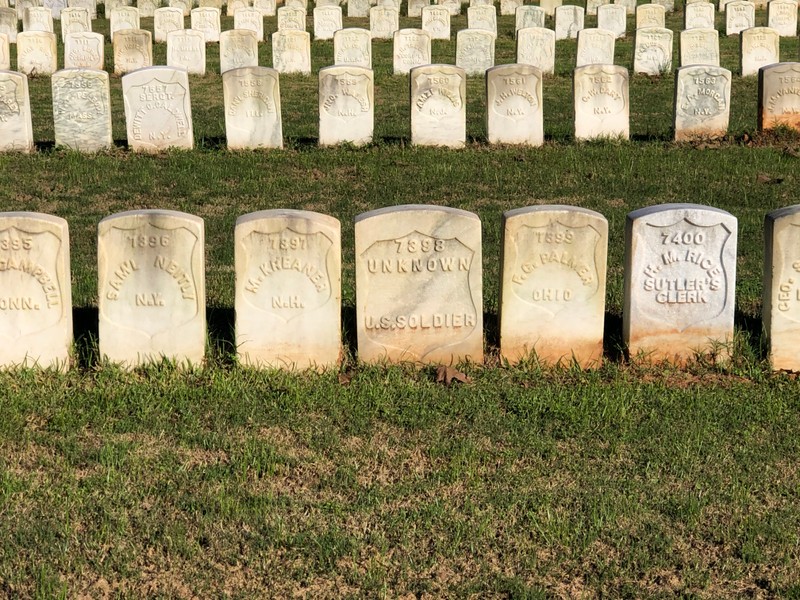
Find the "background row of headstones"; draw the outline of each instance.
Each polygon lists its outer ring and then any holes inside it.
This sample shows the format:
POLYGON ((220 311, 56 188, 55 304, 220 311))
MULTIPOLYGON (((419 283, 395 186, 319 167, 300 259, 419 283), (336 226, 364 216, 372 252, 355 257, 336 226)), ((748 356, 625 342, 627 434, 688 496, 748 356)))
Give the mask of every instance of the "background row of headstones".
MULTIPOLYGON (((184 70, 167 67, 148 67, 123 76, 122 83, 128 144, 135 151, 156 152, 171 148, 193 149, 194 142, 188 73, 184 70)), ((52 75, 53 115, 56 144, 85 152, 101 151, 113 146, 108 73, 102 71, 67 68, 52 75)), ((228 71, 222 76, 226 133, 229 148, 281 148, 283 141, 279 79, 276 71, 265 67, 246 67, 228 71)), ((429 65, 412 69, 410 79, 411 144, 456 147, 466 144, 466 75, 463 69, 449 65, 429 65)), ((488 142, 537 146, 543 144, 542 72, 529 65, 502 65, 486 71, 488 142)), ((372 69, 336 66, 321 69, 319 76, 319 144, 365 144, 372 141, 374 124, 374 83, 372 69)), ((629 138, 629 80, 626 68, 612 65, 587 65, 574 70, 574 130, 576 139, 629 138)), ((730 110, 731 73, 715 66, 690 66, 677 70, 674 118, 675 140, 685 140, 722 137, 727 133, 730 110)), ((800 63, 778 63, 759 70, 758 126, 762 129, 784 126, 800 129, 800 63)), ((31 112, 26 75, 0 70, 0 151, 31 152, 34 147, 31 112)))
MULTIPOLYGON (((356 328, 359 360, 456 364, 484 361, 481 222, 474 213, 446 207, 407 205, 370 211, 355 218, 356 328)), ((704 351, 727 355, 733 338, 737 243, 737 218, 722 210, 694 204, 667 204, 636 210, 627 216, 625 235, 623 334, 630 356, 681 363, 704 351)), ((341 233, 338 219, 309 211, 279 209, 246 214, 235 225, 235 330, 238 359, 248 366, 306 369, 336 366, 341 355, 341 233)), ((499 335, 501 357, 515 363, 535 353, 544 363, 575 362, 585 368, 600 365, 603 352, 608 223, 600 213, 578 207, 549 205, 520 208, 503 214, 500 286, 499 335)), ((180 363, 201 364, 206 347, 204 223, 199 217, 174 211, 137 209, 103 218, 98 227, 99 353, 108 360, 130 367, 166 357, 180 363)), ((6 342, 0 350, 0 365, 68 368, 72 342, 72 314, 68 222, 56 216, 21 212, 0 214, 0 334, 6 342)), ((763 321, 774 369, 800 370, 800 205, 771 212, 766 216, 763 321)))

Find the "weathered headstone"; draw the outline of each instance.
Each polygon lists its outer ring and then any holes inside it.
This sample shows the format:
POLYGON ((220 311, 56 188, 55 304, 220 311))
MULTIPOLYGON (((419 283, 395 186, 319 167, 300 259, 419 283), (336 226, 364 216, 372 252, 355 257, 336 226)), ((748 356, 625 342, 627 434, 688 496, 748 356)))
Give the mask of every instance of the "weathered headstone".
POLYGON ((207 8, 209 7, 218 9, 222 12, 223 4, 223 0, 197 0, 197 7, 203 8, 207 8))
POLYGON ((569 364, 573 361, 584 368, 600 366, 603 354, 603 343, 608 227, 607 220, 599 213, 579 207, 546 205, 511 210, 503 214, 500 307, 500 356, 514 364, 535 352, 539 360, 548 364, 569 364))
POLYGON ((726 22, 726 35, 737 35, 744 30, 755 26, 755 4, 746 0, 734 0, 727 3, 725 8, 726 22))
POLYGON ((763 329, 767 339, 768 355, 773 370, 800 371, 800 354, 797 350, 800 337, 800 255, 800 206, 795 205, 772 211, 766 215, 764 231, 765 242, 764 259, 762 315, 763 329))
POLYGON ((170 148, 181 148, 192 149, 194 144, 188 78, 186 70, 160 66, 137 70, 122 77, 122 84, 128 142, 129 146, 135 151, 148 152, 157 152, 170 148))
POLYGON ((165 43, 169 32, 184 29, 184 17, 181 9, 173 7, 165 7, 156 9, 154 16, 154 39, 156 43, 165 43))
POLYGON ((759 70, 758 78, 758 129, 763 130, 783 126, 800 131, 800 63, 794 62, 787 62, 767 66, 759 70))
POLYGON ((654 27, 665 28, 665 7, 659 4, 643 4, 636 7, 636 28, 654 27))
POLYGON ((306 21, 307 15, 304 9, 285 6, 277 9, 277 25, 278 31, 291 30, 306 31, 306 21))
POLYGON ((461 4, 460 0, 436 0, 436 5, 441 6, 447 8, 451 16, 456 16, 460 14, 461 10, 461 4))
POLYGON ((60 19, 61 15, 61 11, 65 8, 67 8, 67 4, 66 0, 42 0, 42 6, 50 10, 53 19, 60 19))
POLYGON ((673 39, 673 33, 671 29, 653 27, 649 28, 636 29, 635 38, 634 61, 634 72, 649 75, 659 75, 669 73, 672 69, 673 39))
POLYGON ((54 73, 51 78, 54 128, 56 146, 65 146, 81 152, 94 152, 108 149, 113 146, 109 83, 108 73, 100 70, 86 69, 64 69, 54 73))
POLYGON ((205 36, 203 32, 190 29, 171 31, 167 35, 167 66, 186 69, 189 74, 198 75, 205 75, 206 63, 206 57, 205 36))
POLYGON ((740 32, 740 46, 741 76, 757 75, 759 68, 780 62, 780 35, 776 30, 766 27, 753 27, 740 32))
POLYGON ((347 143, 362 145, 372 142, 374 122, 374 79, 372 70, 361 67, 341 66, 330 66, 319 70, 319 144, 323 146, 347 143))
POLYGON ((248 30, 234 29, 221 32, 220 37, 220 72, 223 74, 229 70, 245 67, 254 67, 258 66, 258 41, 255 32, 248 30))
POLYGON ((88 10, 90 15, 90 19, 97 19, 96 0, 68 0, 67 6, 71 8, 75 7, 79 8, 82 7, 88 10))
POLYGON ((204 228, 202 218, 171 210, 137 210, 110 215, 100 222, 98 228, 98 282, 99 348, 102 357, 130 368, 150 362, 159 362, 165 357, 178 363, 200 364, 203 360, 206 340, 205 297, 204 228))
POLYGON ((40 0, 15 0, 15 8, 17 16, 17 21, 24 21, 25 17, 25 11, 29 8, 42 6, 40 0))
POLYGON ((362 18, 369 17, 370 4, 369 0, 347 0, 347 16, 350 18, 362 18))
POLYGON ((227 145, 231 149, 270 148, 283 148, 281 109, 278 72, 273 69, 255 66, 234 69, 223 72, 223 91, 227 145))
POLYGON ((112 11, 110 15, 110 38, 113 44, 116 32, 123 30, 136 29, 140 29, 140 16, 137 8, 133 7, 121 7, 112 11))
POLYGON ((362 28, 345 28, 337 31, 334 35, 334 64, 338 65, 357 66, 368 68, 372 68, 371 45, 371 36, 370 31, 362 28))
POLYGON ((262 12, 254 8, 239 8, 234 15, 234 28, 238 30, 250 30, 255 36, 257 41, 264 41, 264 20, 262 12))
POLYGON ((91 22, 89 13, 87 8, 81 7, 74 7, 62 10, 61 15, 61 27, 62 39, 65 39, 68 34, 73 33, 78 33, 91 32, 91 22))
POLYGON ((715 25, 715 17, 716 11, 713 3, 704 1, 687 4, 685 7, 685 13, 684 24, 685 30, 694 29, 714 29, 715 25))
POLYGON ((21 32, 17 34, 17 68, 19 72, 33 76, 49 75, 57 70, 56 35, 50 32, 33 31, 29 32, 21 32))
POLYGON ((23 31, 33 31, 54 32, 52 14, 49 8, 41 7, 30 7, 25 10, 23 21, 23 31))
POLYGON ((487 138, 490 143, 515 144, 537 146, 543 145, 542 72, 534 66, 522 64, 512 64, 493 67, 486 71, 487 138))
POLYGON ((584 11, 583 7, 571 5, 564 5, 556 8, 555 13, 555 28, 556 40, 568 39, 572 39, 576 38, 578 33, 584 26, 584 11))
POLYGON ((557 7, 562 6, 563 0, 540 0, 539 6, 542 8, 547 16, 554 17, 557 7))
POLYGON ((517 8, 521 7, 523 3, 523 0, 500 0, 500 16, 515 16, 517 8))
POLYGON ((238 10, 249 8, 251 7, 248 0, 229 0, 226 4, 226 16, 230 17, 235 15, 238 10))
POLYGON ((310 45, 310 35, 307 31, 289 30, 279 30, 272 34, 272 49, 273 67, 280 73, 288 74, 293 73, 310 74, 311 70, 310 45))
POLYGON ((576 63, 577 67, 593 64, 614 64, 615 47, 616 35, 612 32, 607 30, 592 28, 580 30, 578 37, 576 63))
POLYGON ((399 29, 399 11, 392 7, 376 6, 371 8, 369 12, 370 30, 373 39, 393 39, 394 32, 399 29))
POLYGON ((181 12, 183 17, 189 16, 193 5, 193 0, 168 0, 168 6, 172 8, 178 8, 181 12))
POLYGON ((427 6, 431 5, 431 0, 409 0, 407 6, 407 16, 410 18, 420 18, 422 9, 427 6))
POLYGON ((91 32, 83 33, 70 33, 65 36, 64 41, 64 69, 78 68, 102 70, 105 68, 104 63, 104 39, 102 34, 91 32))
POLYGON ((597 11, 600 6, 607 4, 609 4, 611 0, 586 0, 586 15, 591 16, 595 16, 598 14, 597 11))
POLYGON ((727 350, 718 346, 732 342, 733 332, 737 234, 737 219, 732 215, 719 209, 693 204, 666 204, 640 209, 629 213, 626 222, 625 268, 623 327, 624 339, 631 357, 642 355, 651 360, 666 360, 682 363, 700 353, 712 351, 727 355, 727 350))
POLYGON ((302 9, 306 13, 308 13, 308 0, 284 0, 284 6, 291 8, 295 8, 302 9))
POLYGON ((451 31, 450 26, 450 13, 446 7, 438 6, 433 6, 423 7, 421 21, 422 29, 430 34, 432 40, 437 39, 450 40, 451 31))
POLYGON ((410 74, 411 141, 413 145, 447 146, 457 148, 464 147, 466 139, 466 75, 463 69, 450 65, 428 65, 414 68, 410 74))
POLYGON ((625 7, 617 4, 606 4, 598 7, 597 12, 597 18, 598 28, 613 32, 617 38, 625 37, 627 30, 627 15, 625 7))
POLYGON ((102 0, 100 3, 104 5, 105 18, 109 19, 112 12, 118 8, 130 7, 131 3, 129 0, 102 0))
POLYGON ((702 65, 680 67, 676 73, 674 129, 676 141, 717 138, 724 137, 727 132, 729 122, 731 91, 731 74, 729 70, 716 66, 702 65))
POLYGON ((11 8, 0 8, 0 33, 5 34, 8 38, 9 43, 16 43, 16 39, 18 28, 18 21, 15 9, 11 8))
POLYGON ((118 31, 113 42, 114 58, 114 74, 125 74, 141 68, 149 67, 153 65, 151 35, 149 31, 138 29, 132 29, 118 31))
POLYGON ((618 138, 629 139, 629 80, 628 71, 624 67, 611 65, 589 65, 575 69, 573 77, 575 139, 580 140, 598 138, 618 138))
POLYGON ((554 73, 555 57, 555 31, 540 27, 530 27, 517 31, 516 50, 517 63, 535 66, 545 74, 550 74, 554 73))
POLYGON ((10 46, 7 35, 3 33, 0 33, 0 71, 7 71, 11 69, 10 46))
POLYGON ((468 76, 473 75, 483 76, 486 70, 494 65, 495 47, 496 36, 490 32, 483 30, 473 30, 466 29, 456 32, 456 66, 462 68, 468 76))
POLYGON ((797 36, 798 13, 798 2, 795 0, 770 0, 767 7, 768 13, 768 27, 777 31, 781 37, 793 37, 797 36))
POLYGON ((160 6, 160 0, 136 0, 136 6, 139 12, 140 18, 152 18, 156 9, 160 6))
POLYGON ((635 15, 635 12, 637 4, 637 0, 614 0, 614 4, 616 5, 623 6, 626 10, 627 15, 635 15))
POLYGON ((497 18, 495 6, 472 6, 467 9, 467 20, 469 29, 481 29, 489 31, 497 36, 497 18))
POLYGON ((260 11, 263 16, 271 17, 276 15, 276 9, 277 9, 275 0, 253 0, 253 8, 260 11))
POLYGON ((435 206, 406 205, 376 210, 357 216, 355 224, 358 359, 366 362, 391 361, 453 364, 466 360, 483 362, 481 223, 477 215, 462 210, 435 206))
POLYGON ((192 9, 190 15, 191 29, 202 32, 206 43, 210 43, 219 42, 221 30, 220 17, 220 10, 212 7, 205 7, 192 9))
POLYGON ((695 64, 719 66, 720 62, 719 39, 719 32, 715 29, 691 29, 680 32, 680 45, 681 67, 695 64))
POLYGON ((431 40, 430 36, 427 32, 420 29, 402 29, 395 32, 394 36, 393 53, 393 62, 394 74, 408 74, 413 67, 431 64, 431 40))
POLYGON ((0 368, 33 367, 58 369, 63 371, 69 368, 73 331, 70 268, 70 247, 67 221, 59 217, 33 212, 0 212, 0 285, 4 292, 0 300, 0 339, 3 343, 0 352, 0 368))
POLYGON ((332 217, 309 211, 278 209, 247 214, 237 219, 235 231, 236 295, 236 342, 238 358, 244 365, 297 369, 333 367, 338 363, 341 351, 341 230, 339 221, 332 217))
POLYGON ((0 107, 4 107, 1 113, 3 117, 0 121, 0 152, 32 152, 34 147, 31 112, 27 77, 21 73, 9 71, 0 71, 0 107))
POLYGON ((314 8, 313 14, 314 30, 314 36, 315 40, 329 40, 333 39, 334 33, 338 30, 342 29, 342 9, 338 6, 325 6, 314 8))
POLYGON ((537 6, 533 6, 525 5, 518 8, 515 14, 515 31, 517 32, 522 29, 534 27, 545 28, 545 15, 544 10, 537 6))

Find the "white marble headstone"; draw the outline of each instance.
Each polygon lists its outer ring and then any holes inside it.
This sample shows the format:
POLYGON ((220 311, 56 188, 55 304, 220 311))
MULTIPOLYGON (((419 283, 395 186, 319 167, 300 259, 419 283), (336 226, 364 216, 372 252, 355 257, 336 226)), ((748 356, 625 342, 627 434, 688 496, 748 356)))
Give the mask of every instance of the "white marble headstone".
POLYGON ((319 70, 319 144, 323 146, 347 143, 362 145, 372 142, 374 122, 374 78, 372 70, 361 67, 341 66, 330 66, 319 70))
POLYGON ((684 25, 685 30, 694 29, 714 29, 715 25, 715 19, 716 11, 713 3, 704 1, 689 4, 685 5, 684 25))
POLYGON ((579 31, 584 28, 584 8, 579 6, 569 5, 564 5, 556 8, 555 13, 555 28, 556 40, 569 39, 575 39, 579 31))
POLYGON ((673 33, 671 29, 652 27, 636 29, 634 55, 634 72, 649 75, 663 75, 672 71, 673 33))
POLYGON ((369 14, 370 30, 373 39, 385 39, 389 40, 393 39, 394 32, 399 29, 399 11, 393 7, 381 6, 375 6, 370 9, 369 14))
POLYGON ((220 37, 220 72, 224 74, 228 70, 246 67, 253 67, 258 66, 258 39, 255 32, 248 30, 234 29, 221 32, 220 37))
POLYGON ((540 27, 533 27, 518 30, 516 36, 516 63, 521 64, 529 64, 539 69, 545 74, 553 74, 555 62, 555 34, 553 30, 540 27))
POLYGON ((347 16, 350 18, 362 18, 369 17, 370 1, 368 0, 347 0, 347 16))
POLYGON ((709 65, 694 65, 680 68, 676 73, 675 115, 674 124, 676 141, 717 138, 726 136, 729 121, 731 94, 731 72, 727 69, 709 65))
POLYGON ((332 217, 309 211, 278 209, 246 214, 237 219, 235 231, 236 309, 236 342, 238 358, 244 365, 291 369, 324 368, 335 366, 339 361, 341 350, 341 230, 339 221, 332 217))
POLYGON ((781 37, 793 37, 797 36, 798 11, 798 4, 796 0, 770 0, 767 7, 768 13, 768 27, 777 31, 781 37))
POLYGON ((259 10, 263 16, 271 17, 276 16, 276 12, 277 8, 275 0, 253 0, 253 8, 259 10))
POLYGON ((137 70, 122 77, 122 85, 128 141, 129 146, 135 151, 148 152, 157 152, 171 148, 179 148, 192 149, 194 144, 188 74, 185 70, 162 66, 156 66, 137 70))
POLYGON ((193 5, 193 0, 168 0, 168 6, 172 8, 178 8, 181 12, 183 17, 189 16, 191 9, 193 5))
POLYGON ((70 268, 70 247, 67 221, 59 217, 33 212, 0 212, 0 287, 3 291, 0 301, 0 367, 35 367, 68 370, 73 334, 70 268))
POLYGON ((81 152, 94 152, 108 149, 113 146, 109 78, 108 73, 100 70, 86 69, 64 69, 54 73, 51 78, 53 113, 55 140, 56 146, 65 146, 81 152))
POLYGON ((61 29, 62 39, 65 39, 68 34, 73 33, 78 33, 91 32, 91 22, 88 9, 81 7, 75 7, 62 10, 61 15, 61 29))
POLYGON ((598 7, 597 12, 597 18, 598 28, 613 32, 617 38, 625 37, 627 29, 627 14, 624 6, 617 4, 606 4, 598 7))
POLYGON ((310 74, 311 70, 310 45, 310 35, 307 31, 289 30, 279 30, 272 34, 272 47, 273 67, 280 73, 288 74, 293 73, 310 74))
POLYGON ((0 71, 8 71, 11 67, 11 63, 10 46, 7 35, 3 33, 0 33, 0 71))
POLYGON ((48 8, 42 7, 30 7, 25 10, 23 21, 23 31, 33 31, 54 32, 52 11, 48 8))
POLYGON ((755 26, 755 4, 746 0, 734 0, 727 3, 725 7, 726 25, 726 35, 737 35, 744 30, 755 26))
POLYGON ((596 16, 598 8, 605 4, 609 4, 611 0, 586 0, 586 15, 591 16, 596 16))
POLYGON ((719 66, 720 62, 719 37, 719 32, 715 29, 698 29, 683 30, 680 35, 680 46, 681 66, 686 66, 695 64, 719 66))
POLYGON ((470 6, 467 10, 467 20, 469 29, 481 29, 489 31, 497 36, 497 17, 495 7, 490 5, 482 6, 470 6))
POLYGON ((154 12, 160 5, 160 0, 136 0, 136 6, 139 11, 140 18, 151 18, 154 16, 154 12))
POLYGON ((423 8, 421 17, 422 29, 430 34, 432 40, 435 39, 450 40, 451 33, 450 22, 450 12, 446 7, 438 6, 429 6, 423 8))
POLYGON ((511 64, 492 67, 486 71, 487 136, 489 143, 514 144, 537 146, 543 145, 542 72, 534 66, 523 64, 511 64))
POLYGON ((334 33, 343 28, 342 23, 342 9, 338 6, 325 6, 314 8, 313 14, 314 30, 314 36, 315 40, 329 40, 333 39, 334 33))
POLYGON ((665 28, 665 7, 659 4, 643 4, 636 7, 636 28, 654 27, 665 28))
POLYGON ((415 362, 453 365, 466 359, 480 364, 483 360, 483 324, 481 224, 477 215, 462 210, 435 206, 407 205, 374 210, 356 217, 355 228, 356 310, 359 359, 366 362, 415 362))
POLYGON ((371 35, 369 30, 361 28, 345 28, 337 31, 334 35, 334 64, 338 65, 357 66, 367 68, 372 68, 371 43, 371 35))
POLYGON ((67 5, 69 7, 82 7, 87 9, 90 15, 90 19, 96 19, 97 17, 96 0, 68 0, 67 5))
POLYGON ((279 31, 288 30, 292 30, 305 31, 307 14, 304 10, 300 8, 284 6, 277 9, 277 26, 279 31))
POLYGON ((629 139, 629 80, 628 71, 624 67, 611 65, 588 65, 588 66, 576 68, 573 76, 575 139, 580 140, 598 138, 618 138, 629 139))
POLYGON ((192 8, 190 15, 191 29, 202 32, 207 43, 219 42, 221 30, 220 17, 220 10, 214 7, 192 8))
POLYGON ((451 16, 458 16, 461 12, 461 0, 435 0, 435 4, 443 7, 447 8, 451 16))
POLYGON ((114 74, 124 74, 139 69, 152 66, 153 62, 152 47, 152 39, 149 31, 139 29, 119 30, 113 41, 114 59, 114 74))
POLYGON ((49 75, 57 70, 56 35, 50 32, 30 31, 17 33, 17 68, 19 72, 33 76, 49 75))
POLYGON ((466 75, 463 69, 450 65, 428 65, 414 68, 410 74, 411 141, 413 145, 447 146, 457 148, 464 147, 466 140, 466 75))
POLYGON ((422 9, 427 6, 431 5, 431 0, 408 0, 407 7, 407 16, 410 18, 420 18, 422 9))
POLYGON ((206 40, 203 32, 190 29, 171 31, 167 35, 167 63, 169 67, 186 69, 189 74, 198 75, 204 75, 206 67, 206 40))
POLYGON ((539 5, 544 11, 547 16, 553 17, 557 8, 563 4, 563 0, 540 0, 539 5))
POLYGON ((394 36, 393 51, 393 64, 394 74, 408 74, 413 67, 425 65, 431 63, 431 38, 428 32, 418 29, 402 29, 395 32, 394 36))
POLYGON ((576 62, 577 67, 593 64, 614 64, 616 35, 612 32, 607 30, 592 28, 582 29, 578 34, 576 62))
POLYGON ((3 117, 0 121, 0 152, 32 152, 34 147, 30 101, 27 77, 21 73, 10 71, 0 71, 0 107, 3 107, 2 113, 3 117))
POLYGON ((617 5, 622 6, 626 9, 626 13, 629 15, 635 15, 635 11, 637 4, 637 0, 614 0, 613 4, 617 5))
POLYGON ((516 9, 515 16, 515 31, 532 27, 537 27, 541 28, 545 27, 545 14, 543 9, 537 6, 524 5, 516 9))
POLYGON ((783 126, 800 130, 800 63, 793 62, 770 65, 759 70, 758 77, 758 129, 763 130, 783 126))
POLYGON ((456 66, 462 68, 468 76, 475 75, 483 76, 486 70, 494 65, 496 36, 490 32, 483 30, 462 29, 456 33, 456 66))
POLYGON ((740 32, 740 44, 741 76, 757 75, 759 68, 780 62, 780 35, 776 30, 766 27, 753 27, 740 32))
POLYGON ((98 228, 98 279, 99 349, 102 357, 129 368, 150 362, 159 362, 165 357, 179 364, 199 365, 204 357, 206 338, 205 297, 204 225, 200 217, 169 210, 136 210, 108 216, 100 222, 98 228))
POLYGON ((123 30, 136 29, 140 29, 140 18, 138 8, 127 6, 114 9, 110 14, 110 37, 113 44, 116 32, 123 30))
POLYGON ((14 4, 17 16, 18 21, 24 21, 25 17, 25 13, 26 9, 33 7, 40 7, 41 5, 40 0, 15 0, 15 4, 14 4))
POLYGON ((503 216, 502 238, 500 310, 500 356, 513 364, 535 352, 538 359, 544 363, 570 365, 573 360, 582 367, 596 367, 602 362, 603 351, 608 223, 600 213, 573 206, 543 205, 507 211, 503 216))
POLYGON ((253 8, 239 8, 234 15, 234 28, 238 30, 248 30, 254 33, 257 41, 264 41, 264 20, 263 13, 257 9, 253 8))
POLYGON ((154 39, 156 43, 165 43, 169 32, 184 29, 184 17, 181 9, 173 7, 157 8, 154 14, 154 39))
POLYGON ((721 350, 724 356, 728 352, 718 344, 729 344, 733 337, 737 235, 737 221, 734 216, 720 209, 692 204, 666 204, 640 209, 629 213, 626 222, 623 328, 624 339, 631 357, 642 356, 650 360, 666 360, 682 363, 700 353, 721 350))
POLYGON ((235 15, 236 11, 246 8, 250 8, 251 6, 249 0, 228 0, 226 4, 226 16, 230 17, 235 15))
POLYGON ((0 33, 4 34, 8 37, 9 43, 16 43, 16 38, 18 30, 18 18, 15 9, 11 8, 0 8, 0 33))
POLYGON ((518 8, 522 6, 524 0, 500 0, 500 16, 514 16, 518 8))
POLYGON ((227 145, 231 149, 272 148, 283 148, 281 109, 278 72, 273 69, 255 66, 228 70, 223 73, 223 91, 227 145))

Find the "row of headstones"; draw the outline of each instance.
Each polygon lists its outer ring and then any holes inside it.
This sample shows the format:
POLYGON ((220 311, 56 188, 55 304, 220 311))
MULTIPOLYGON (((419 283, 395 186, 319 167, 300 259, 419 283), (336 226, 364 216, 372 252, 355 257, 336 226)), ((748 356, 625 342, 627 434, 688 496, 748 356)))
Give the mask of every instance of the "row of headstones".
MULTIPOLYGON (((482 242, 480 218, 466 210, 409 204, 360 214, 355 221, 356 316, 358 355, 362 361, 444 363, 483 362, 482 242)), ((668 204, 641 209, 628 214, 625 237, 623 334, 630 355, 681 362, 707 351, 727 353, 733 336, 738 220, 723 210, 692 204, 668 204)), ((242 364, 283 368, 329 367, 338 364, 341 351, 341 233, 338 219, 309 211, 271 210, 240 216, 235 226, 235 325, 237 354, 242 364)), ((603 356, 608 222, 600 213, 571 206, 535 206, 509 211, 503 214, 499 322, 500 355, 513 363, 535 354, 546 364, 574 361, 583 367, 598 366, 603 356)), ((101 356, 130 367, 165 357, 183 363, 201 364, 206 346, 204 224, 199 217, 167 210, 137 210, 103 218, 98 227, 98 286, 99 348, 101 356)), ((6 342, 0 350, 0 366, 67 367, 73 338, 68 225, 62 218, 36 213, 0 213, 0 333, 6 342)), ((763 321, 774 369, 800 370, 800 205, 772 212, 766 216, 763 321)))
MULTIPOLYGON (((156 152, 170 148, 192 148, 194 143, 187 71, 165 67, 149 67, 124 76, 122 82, 128 143, 133 151, 156 152)), ((108 74, 102 70, 70 69, 54 73, 52 81, 55 144, 87 153, 105 149, 113 145, 108 74)), ((278 73, 265 67, 244 67, 223 73, 223 93, 227 142, 230 148, 281 148, 283 140, 278 73)), ((428 65, 412 69, 410 79, 411 142, 415 145, 462 147, 466 141, 466 77, 463 70, 450 65, 428 65)), ((516 64, 497 66, 486 72, 488 142, 538 146, 543 144, 542 73, 533 66, 516 64)), ((374 72, 360 67, 333 66, 319 71, 319 144, 328 146, 341 143, 364 144, 372 141, 374 125, 374 72)), ((628 70, 614 65, 588 65, 574 70, 574 129, 576 139, 629 138, 628 70)), ((674 112, 675 140, 719 138, 727 133, 730 111, 731 73, 724 68, 699 65, 677 70, 674 112)), ((800 63, 780 63, 759 70, 759 129, 784 126, 800 129, 800 63)), ((0 150, 30 152, 34 145, 27 78, 18 72, 0 71, 0 105, 11 108, 0 122, 0 150)))

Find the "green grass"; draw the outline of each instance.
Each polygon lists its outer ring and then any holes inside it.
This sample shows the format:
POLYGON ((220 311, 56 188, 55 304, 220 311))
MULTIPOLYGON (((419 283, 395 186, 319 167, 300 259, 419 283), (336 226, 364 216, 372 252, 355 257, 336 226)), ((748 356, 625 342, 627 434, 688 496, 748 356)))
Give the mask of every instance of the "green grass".
MULTIPOLYGON (((317 70, 331 62, 332 43, 312 42, 313 77, 281 77, 285 150, 265 152, 226 151, 217 47, 208 46, 208 76, 190 78, 196 151, 144 156, 126 151, 120 78, 111 76, 115 150, 88 157, 53 147, 49 78, 31 80, 36 154, 0 156, 3 210, 34 210, 65 217, 70 225, 78 365, 66 374, 27 370, 0 374, 0 596, 15 598, 368 597, 385 598, 800 598, 800 386, 793 374, 772 374, 763 360, 760 321, 764 214, 796 202, 799 139, 789 132, 756 133, 756 79, 733 76, 730 136, 711 145, 671 143, 673 77, 631 76, 631 142, 575 143, 572 139, 572 41, 558 42, 556 73, 543 84, 546 144, 534 149, 489 146, 485 140, 483 80, 468 82, 467 147, 459 151, 409 147, 408 77, 391 75, 391 42, 374 42, 376 142, 364 148, 317 148, 317 70), (343 223, 343 310, 354 312, 353 217, 367 210, 404 203, 440 204, 477 212, 483 224, 487 365, 463 365, 470 382, 444 386, 430 367, 362 365, 356 362, 352 328, 345 317, 347 353, 341 369, 318 374, 257 371, 234 366, 231 336, 233 305, 233 229, 236 217, 254 210, 283 207, 315 210, 335 216, 343 223), (731 211, 739 220, 736 337, 732 361, 718 365, 706 358, 681 368, 632 364, 619 356, 624 218, 630 210, 665 202, 698 202, 731 211), (532 361, 510 368, 499 363, 492 331, 498 308, 500 218, 503 210, 541 203, 574 204, 597 210, 609 218, 608 361, 599 370, 545 369, 532 361), (206 225, 207 299, 211 324, 207 366, 182 371, 166 364, 126 372, 96 359, 96 224, 110 213, 137 208, 175 208, 203 217, 206 225)), ((498 17, 497 63, 514 62, 513 17, 498 17)), ((738 73, 738 39, 721 37, 722 65, 738 73)), ((433 42, 434 61, 454 62, 454 42, 433 42)), ((631 36, 617 42, 617 64, 632 65, 631 36)), ((781 40, 784 61, 798 56, 797 39, 781 40)), ((260 65, 271 65, 269 44, 260 45, 260 65)), ((672 30, 681 29, 682 11, 667 17, 672 30)), ((155 63, 164 63, 165 47, 155 45, 155 63)), ((453 32, 467 24, 463 16, 453 19, 453 32)))

